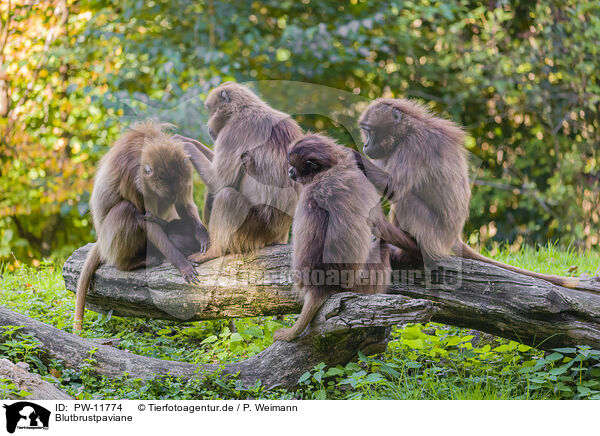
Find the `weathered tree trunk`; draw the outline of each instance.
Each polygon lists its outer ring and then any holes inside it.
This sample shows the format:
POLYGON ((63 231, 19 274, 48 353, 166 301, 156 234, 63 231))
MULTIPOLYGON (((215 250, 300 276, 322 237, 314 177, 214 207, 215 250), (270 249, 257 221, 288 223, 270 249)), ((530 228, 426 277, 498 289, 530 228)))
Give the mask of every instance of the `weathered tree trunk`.
MULTIPOLYGON (((257 255, 226 256, 201 265, 196 268, 203 287, 195 287, 186 283, 178 271, 168 261, 155 268, 124 272, 108 265, 103 265, 98 269, 87 294, 86 305, 89 309, 102 313, 112 310, 114 315, 190 321, 298 313, 301 308, 301 302, 292 290, 289 269, 291 254, 288 246, 279 245, 265 248, 257 255)), ((74 252, 62 267, 66 288, 75 293, 78 278, 91 243, 74 252)))
MULTIPOLYGON (((550 349, 558 346, 587 345, 600 349, 600 281, 596 278, 582 278, 580 289, 572 290, 476 261, 452 258, 439 263, 430 278, 422 269, 394 271, 394 281, 388 293, 435 301, 440 310, 433 316, 432 320, 458 326, 472 328, 515 340, 544 349, 550 349)), ((168 262, 154 269, 126 273, 104 264, 97 272, 88 295, 88 308, 105 313, 112 310, 115 315, 185 320, 206 320, 223 318, 273 315, 299 312, 301 305, 292 290, 289 267, 291 258, 290 246, 280 245, 265 248, 256 255, 228 256, 205 263, 197 268, 202 285, 197 287, 186 284, 177 271, 168 262)), ((67 289, 73 292, 90 244, 74 252, 64 265, 63 272, 67 289)))
MULTIPOLYGON (((14 364, 6 359, 0 359, 0 377, 10 380, 17 388, 30 394, 26 396, 26 400, 68 400, 73 398, 50 383, 42 379, 40 375, 28 372, 27 369, 20 364, 14 364)), ((8 399, 23 399, 23 397, 16 395, 9 395, 8 399)))
POLYGON ((600 281, 596 278, 581 278, 579 289, 570 289, 554 285, 546 281, 519 274, 481 262, 454 258, 440 263, 444 272, 426 284, 422 280, 412 283, 401 281, 392 287, 388 292, 415 298, 422 298, 437 302, 440 309, 433 317, 432 321, 479 330, 546 350, 558 347, 584 345, 600 349, 600 281))
MULTIPOLYGON (((289 388, 295 386, 300 376, 321 361, 331 365, 344 364, 355 358, 358 349, 368 354, 382 352, 385 348, 391 326, 401 323, 414 322, 427 322, 436 309, 432 302, 391 295, 364 296, 350 293, 340 293, 329 299, 323 306, 306 332, 294 342, 277 342, 253 357, 243 361, 225 365, 222 371, 226 374, 239 374, 238 378, 247 386, 259 380, 268 387, 277 385, 289 388)), ((62 360, 67 367, 81 368, 90 357, 90 351, 95 350, 92 357, 95 361, 94 368, 98 373, 111 377, 121 376, 126 373, 135 378, 153 378, 157 375, 168 375, 189 378, 202 377, 204 372, 213 372, 219 370, 220 365, 208 365, 202 366, 141 356, 98 343, 58 329, 0 306, 0 326, 12 325, 23 326, 23 331, 34 335, 51 355, 62 360)))

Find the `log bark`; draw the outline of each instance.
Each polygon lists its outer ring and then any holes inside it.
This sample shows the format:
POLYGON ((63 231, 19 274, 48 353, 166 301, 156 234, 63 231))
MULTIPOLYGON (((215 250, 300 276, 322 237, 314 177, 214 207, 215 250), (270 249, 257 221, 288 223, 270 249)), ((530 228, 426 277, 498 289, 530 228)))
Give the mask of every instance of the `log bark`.
MULTIPOLYGON (((302 304, 292 290, 289 269, 292 254, 288 245, 275 245, 264 249, 255 255, 227 256, 210 261, 197 267, 202 288, 187 284, 177 270, 168 261, 154 268, 125 272, 108 265, 102 265, 96 272, 86 298, 86 307, 101 314, 112 310, 114 315, 188 321, 210 320, 228 318, 276 315, 299 313, 302 304)), ((67 289, 75 293, 78 278, 87 254, 93 244, 88 244, 73 253, 63 266, 63 275, 67 289)))
POLYGON ((568 346, 587 345, 600 350, 600 281, 597 277, 591 278, 582 277, 578 289, 568 289, 542 280, 519 274, 482 262, 454 258, 438 263, 440 274, 429 281, 417 278, 413 281, 401 280, 387 292, 415 298, 427 299, 438 303, 439 311, 433 316, 432 321, 474 329, 513 340, 544 350, 568 346))
POLYGON ((295 386, 300 376, 322 361, 330 365, 344 364, 356 358, 357 350, 362 350, 366 355, 385 351, 391 325, 412 322, 427 322, 437 309, 432 302, 393 295, 382 295, 364 296, 351 293, 341 293, 332 297, 322 306, 315 319, 302 336, 293 342, 276 342, 258 354, 243 361, 224 365, 208 365, 202 366, 141 356, 68 333, 0 306, 0 326, 23 326, 23 331, 34 335, 51 355, 63 361, 65 366, 80 369, 90 357, 95 361, 92 366, 96 372, 111 378, 128 374, 132 377, 147 379, 169 374, 176 377, 193 378, 203 378, 203 374, 222 370, 226 374, 237 374, 244 385, 252 385, 259 380, 268 387, 280 386, 288 388, 295 386))
MULTIPOLYGON (((388 293, 432 300, 439 309, 431 320, 453 325, 476 329, 543 349, 549 349, 561 346, 588 345, 600 350, 600 281, 596 278, 581 278, 580 289, 569 289, 480 262, 456 258, 450 258, 432 266, 430 275, 421 268, 394 270, 394 281, 388 293)), ((104 313, 112 310, 114 315, 183 320, 184 321, 299 313, 301 304, 292 290, 290 272, 291 251, 288 245, 266 247, 255 255, 228 256, 208 262, 198 267, 202 285, 198 287, 186 284, 174 267, 167 263, 155 268, 126 273, 104 264, 97 272, 88 295, 87 308, 104 313)), ((75 252, 64 265, 63 274, 67 289, 74 292, 79 274, 91 243, 75 252)))
POLYGON ((52 384, 42 379, 40 375, 28 372, 26 365, 21 365, 21 363, 15 364, 6 359, 0 359, 0 378, 4 378, 10 380, 19 390, 30 393, 25 397, 14 395, 8 395, 8 399, 45 400, 71 400, 75 399, 59 389, 52 384))

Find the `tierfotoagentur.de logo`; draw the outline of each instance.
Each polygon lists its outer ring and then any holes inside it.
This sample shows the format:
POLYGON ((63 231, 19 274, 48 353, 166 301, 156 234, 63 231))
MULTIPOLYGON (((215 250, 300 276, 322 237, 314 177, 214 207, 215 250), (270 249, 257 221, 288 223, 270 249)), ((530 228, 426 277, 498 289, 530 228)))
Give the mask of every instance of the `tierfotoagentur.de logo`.
POLYGON ((48 428, 51 412, 43 407, 31 402, 21 401, 10 404, 4 404, 6 420, 6 429, 10 434, 14 433, 16 429, 42 429, 47 430, 48 428))

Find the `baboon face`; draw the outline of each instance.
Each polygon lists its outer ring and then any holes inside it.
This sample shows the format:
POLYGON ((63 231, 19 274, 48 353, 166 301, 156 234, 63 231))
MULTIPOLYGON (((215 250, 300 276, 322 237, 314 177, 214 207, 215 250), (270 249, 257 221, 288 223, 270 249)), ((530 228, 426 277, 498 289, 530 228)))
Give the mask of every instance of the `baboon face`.
POLYGON ((205 106, 209 112, 209 119, 207 123, 208 127, 208 132, 212 139, 215 141, 219 133, 223 128, 229 119, 232 112, 230 96, 224 84, 212 90, 209 94, 205 102, 205 106))
POLYGON ((319 139, 318 135, 308 135, 294 143, 288 152, 289 176, 292 180, 302 184, 310 183, 318 174, 328 170, 336 164, 335 160, 325 145, 319 139))
POLYGON ((251 104, 256 104, 260 100, 247 88, 234 82, 226 82, 210 91, 205 102, 205 107, 209 110, 208 131, 211 137, 215 140, 228 121, 235 113, 246 105, 251 104))
POLYGON ((161 141, 145 145, 140 162, 140 177, 143 186, 149 189, 159 197, 165 199, 170 199, 177 198, 181 191, 192 177, 191 165, 182 148, 176 144, 161 141))
POLYGON ((364 145, 363 150, 368 157, 375 159, 384 159, 390 156, 398 145, 402 137, 406 135, 408 131, 408 120, 401 110, 384 103, 374 103, 364 112, 359 121, 359 125, 364 145))

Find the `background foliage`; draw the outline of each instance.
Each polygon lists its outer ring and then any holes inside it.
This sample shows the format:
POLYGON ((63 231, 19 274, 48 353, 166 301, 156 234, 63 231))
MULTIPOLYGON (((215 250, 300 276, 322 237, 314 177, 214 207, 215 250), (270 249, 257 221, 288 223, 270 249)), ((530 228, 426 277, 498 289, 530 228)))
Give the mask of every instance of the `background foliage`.
MULTIPOLYGON (((599 112, 600 101, 598 41, 600 37, 600 3, 596 1, 472 1, 468 0, 348 2, 270 0, 259 2, 181 1, 7 0, 0 4, 0 260, 14 257, 37 264, 42 257, 63 257, 92 236, 88 202, 94 165, 130 118, 151 115, 177 123, 184 133, 202 137, 203 115, 200 102, 208 90, 222 81, 291 80, 325 85, 369 98, 399 96, 423 99, 436 111, 466 126, 470 136, 466 146, 481 159, 474 188, 470 221, 465 230, 470 242, 510 241, 517 249, 522 243, 561 239, 559 243, 585 249, 598 243, 600 206, 599 112)), ((304 128, 327 131, 352 146, 348 132, 323 116, 297 116, 304 128)))

